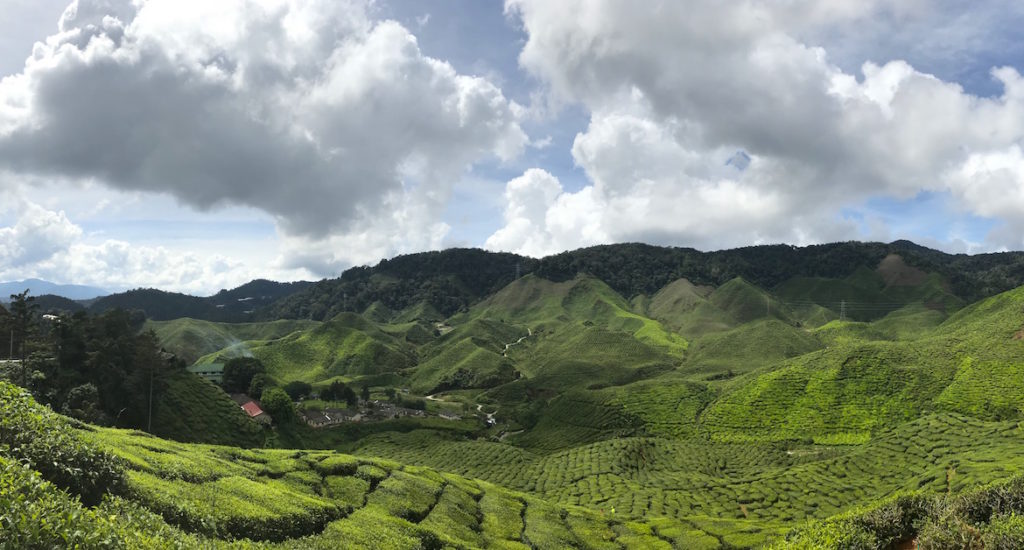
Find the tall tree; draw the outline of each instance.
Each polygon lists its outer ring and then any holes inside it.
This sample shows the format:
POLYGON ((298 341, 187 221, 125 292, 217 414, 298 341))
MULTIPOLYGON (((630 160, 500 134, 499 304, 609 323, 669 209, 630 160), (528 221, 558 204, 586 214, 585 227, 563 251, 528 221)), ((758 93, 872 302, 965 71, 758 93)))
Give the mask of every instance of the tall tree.
POLYGON ((24 363, 30 338, 35 335, 34 316, 38 307, 34 302, 36 297, 28 296, 29 290, 27 289, 20 293, 10 295, 11 335, 12 354, 21 360, 21 385, 27 388, 27 370, 24 363))
POLYGON ((266 370, 265 367, 259 359, 252 357, 239 357, 230 359, 224 364, 222 380, 221 384, 225 391, 229 393, 244 393, 249 389, 253 379, 256 375, 264 374, 266 370))

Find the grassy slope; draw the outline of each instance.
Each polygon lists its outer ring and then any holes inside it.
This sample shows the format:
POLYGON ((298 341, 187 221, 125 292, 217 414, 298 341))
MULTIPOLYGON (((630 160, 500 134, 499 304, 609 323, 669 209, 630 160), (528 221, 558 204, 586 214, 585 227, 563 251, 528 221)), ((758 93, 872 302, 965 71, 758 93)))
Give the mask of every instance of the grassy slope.
POLYGON ((1014 422, 985 422, 957 415, 941 414, 928 416, 882 433, 866 445, 839 449, 811 446, 790 448, 771 444, 727 443, 658 438, 622 438, 584 445, 550 454, 542 454, 496 442, 441 440, 425 432, 373 436, 364 441, 360 453, 437 467, 534 493, 559 502, 597 507, 613 506, 630 514, 677 517, 704 515, 735 519, 750 519, 791 525, 807 518, 824 518, 899 492, 919 490, 934 494, 958 491, 1024 472, 1024 435, 1014 422))
POLYGON ((761 319, 744 324, 727 331, 708 334, 696 340, 686 361, 686 370, 710 374, 725 371, 730 371, 737 374, 747 372, 783 360, 815 351, 823 347, 822 343, 813 333, 776 319, 761 319))
POLYGON ((973 414, 992 419, 1016 416, 1024 407, 1024 395, 1020 394, 1019 366, 1024 359, 1024 343, 1014 337, 1024 324, 1024 287, 984 300, 954 315, 934 330, 912 329, 920 338, 906 341, 865 341, 855 338, 859 334, 885 334, 873 326, 855 325, 864 329, 851 332, 841 325, 819 329, 819 335, 831 343, 828 349, 805 355, 755 373, 707 409, 701 420, 714 438, 722 440, 773 440, 813 438, 819 441, 864 442, 874 430, 913 419, 930 410, 945 410, 973 414), (825 338, 820 334, 827 329, 832 333, 825 338))
POLYGON ((254 340, 268 340, 283 337, 298 331, 307 330, 318 326, 320 322, 301 320, 282 320, 258 323, 217 323, 187 318, 168 321, 147 321, 144 329, 153 329, 160 340, 161 346, 191 364, 201 357, 245 341, 254 340))
MULTIPOLYGON (((411 346, 403 339, 383 331, 375 324, 357 315, 346 313, 304 332, 297 332, 276 340, 245 342, 246 350, 266 364, 269 379, 278 384, 299 380, 311 383, 325 382, 338 377, 348 377, 386 373, 408 368, 414 364, 411 346)), ((231 355, 232 348, 202 357, 199 362, 211 362, 231 355)))
POLYGON ((262 429, 255 423, 215 384, 183 370, 174 372, 168 381, 168 388, 162 399, 154 406, 153 432, 163 437, 177 440, 249 447, 262 445, 264 438, 262 429))
MULTIPOLYGON (((85 547, 268 548, 334 548, 340 544, 354 548, 562 548, 566 547, 621 548, 719 548, 721 540, 700 528, 700 521, 714 525, 714 520, 634 519, 577 507, 552 504, 538 498, 483 482, 424 468, 324 451, 252 450, 170 442, 139 432, 96 428, 77 434, 82 446, 115 456, 124 466, 125 490, 98 510, 88 509, 39 479, 39 474, 13 460, 6 449, 0 453, 0 501, 5 529, 0 532, 0 546, 43 547, 74 542, 85 547)), ((35 406, 3 410, 5 416, 44 414, 63 426, 61 418, 35 406)), ((50 438, 50 432, 39 432, 37 439, 50 438)))

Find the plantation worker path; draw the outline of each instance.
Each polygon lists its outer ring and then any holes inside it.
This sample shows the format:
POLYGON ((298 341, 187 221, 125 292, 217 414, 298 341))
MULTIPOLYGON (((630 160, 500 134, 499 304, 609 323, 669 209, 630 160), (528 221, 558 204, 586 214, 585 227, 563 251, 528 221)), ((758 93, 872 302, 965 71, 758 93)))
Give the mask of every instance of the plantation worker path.
POLYGON ((528 328, 528 335, 521 337, 514 342, 505 344, 504 349, 502 355, 506 357, 510 348, 513 346, 521 344, 525 339, 533 335, 532 329, 528 328))

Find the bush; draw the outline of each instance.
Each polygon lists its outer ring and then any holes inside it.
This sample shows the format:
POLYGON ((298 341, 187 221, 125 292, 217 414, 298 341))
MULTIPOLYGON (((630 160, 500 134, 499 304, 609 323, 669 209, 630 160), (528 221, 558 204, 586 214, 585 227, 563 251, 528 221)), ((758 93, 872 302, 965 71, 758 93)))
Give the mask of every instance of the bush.
POLYGON ((260 400, 262 407, 272 418, 275 422, 280 423, 287 422, 295 417, 295 411, 293 402, 287 393, 279 388, 272 388, 264 390, 260 400))
POLYGON ((58 415, 46 407, 37 404, 24 390, 0 381, 0 453, 25 463, 47 480, 81 498, 86 505, 98 504, 106 492, 120 493, 124 487, 124 473, 122 464, 114 457, 83 441, 75 432, 75 428, 86 429, 85 424, 79 424, 58 415))
POLYGON ((308 383, 300 381, 292 381, 285 385, 283 389, 294 402, 302 398, 307 397, 312 393, 312 386, 308 383))

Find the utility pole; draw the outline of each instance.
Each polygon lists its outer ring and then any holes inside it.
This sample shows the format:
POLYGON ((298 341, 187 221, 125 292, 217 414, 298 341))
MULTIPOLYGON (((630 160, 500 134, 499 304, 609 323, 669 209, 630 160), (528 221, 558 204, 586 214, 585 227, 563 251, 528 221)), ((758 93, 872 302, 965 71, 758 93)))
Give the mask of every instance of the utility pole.
POLYGON ((846 318, 846 303, 844 299, 841 303, 840 320, 845 322, 846 318))
POLYGON ((516 281, 520 277, 520 273, 521 267, 519 262, 516 262, 515 267, 515 279, 516 281))
POLYGON ((153 367, 151 364, 150 369, 150 376, 149 399, 149 406, 147 428, 147 432, 151 433, 152 410, 153 388, 153 367))

